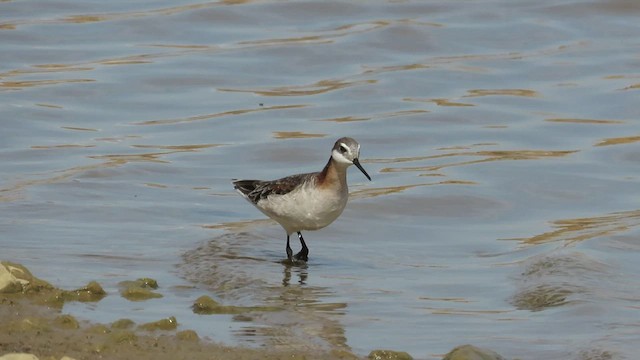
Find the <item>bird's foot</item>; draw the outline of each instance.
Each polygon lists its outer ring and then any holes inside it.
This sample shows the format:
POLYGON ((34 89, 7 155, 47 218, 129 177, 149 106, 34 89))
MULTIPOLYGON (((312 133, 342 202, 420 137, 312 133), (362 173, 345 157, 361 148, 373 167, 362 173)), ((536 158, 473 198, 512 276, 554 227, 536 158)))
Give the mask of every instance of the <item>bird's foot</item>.
POLYGON ((302 249, 301 251, 297 253, 294 257, 294 259, 298 261, 302 261, 307 262, 308 260, 308 250, 306 249, 302 249))

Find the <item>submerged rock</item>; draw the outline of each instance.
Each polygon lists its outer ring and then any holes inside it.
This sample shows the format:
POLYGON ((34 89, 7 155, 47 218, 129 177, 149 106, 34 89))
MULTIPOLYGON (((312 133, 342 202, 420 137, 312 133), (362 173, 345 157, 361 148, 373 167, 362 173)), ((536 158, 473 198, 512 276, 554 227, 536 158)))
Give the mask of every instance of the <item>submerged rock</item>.
POLYGON ((412 360, 413 358, 406 352, 397 351, 389 350, 372 350, 368 356, 368 359, 375 360, 412 360))
POLYGON ((78 329, 80 326, 77 320, 73 316, 69 315, 60 315, 54 319, 54 325, 60 328, 67 329, 78 329))
POLYGON ((111 326, 112 329, 127 329, 132 328, 135 324, 135 322, 129 319, 123 318, 125 319, 120 319, 112 323, 111 326))
POLYGON ((142 324, 139 327, 139 329, 150 331, 161 330, 175 330, 178 324, 176 318, 172 316, 168 318, 159 320, 158 321, 142 324))
POLYGON ((176 333, 176 338, 182 341, 196 342, 199 341, 199 337, 197 333, 195 331, 191 330, 184 330, 176 333))
POLYGON ((472 345, 463 345, 455 348, 446 355, 442 360, 506 360, 501 356, 493 351, 476 347, 472 345))
POLYGON ((61 309, 65 301, 98 301, 105 297, 106 293, 98 283, 94 281, 79 289, 68 291, 56 288, 47 282, 36 277, 26 268, 19 264, 4 261, 0 263, 0 294, 4 294, 7 296, 24 296, 34 303, 51 307, 61 309))
POLYGON ((242 306, 229 306, 220 304, 207 295, 203 295, 197 299, 192 306, 193 312, 197 314, 205 315, 220 314, 235 315, 255 311, 276 311, 280 309, 275 307, 259 306, 244 307, 242 306))
MULTIPOLYGON (((134 332, 127 330, 119 330, 121 331, 116 331, 109 334, 107 340, 108 344, 120 344, 125 343, 132 344, 136 342, 138 338, 134 332)), ((102 352, 109 345, 105 344, 102 347, 102 352)))
POLYGON ((69 291, 65 291, 64 295, 66 300, 85 302, 92 302, 100 300, 107 295, 101 285, 95 281, 91 281, 84 287, 75 290, 69 291))
POLYGON ((156 280, 151 278, 140 278, 135 281, 136 282, 141 285, 139 287, 156 289, 158 288, 158 284, 156 280))
POLYGON ((157 281, 149 278, 141 278, 134 281, 124 281, 119 283, 121 290, 120 289, 121 296, 131 301, 143 301, 148 300, 154 298, 159 298, 163 297, 163 295, 152 291, 151 289, 157 289, 158 287, 157 281))

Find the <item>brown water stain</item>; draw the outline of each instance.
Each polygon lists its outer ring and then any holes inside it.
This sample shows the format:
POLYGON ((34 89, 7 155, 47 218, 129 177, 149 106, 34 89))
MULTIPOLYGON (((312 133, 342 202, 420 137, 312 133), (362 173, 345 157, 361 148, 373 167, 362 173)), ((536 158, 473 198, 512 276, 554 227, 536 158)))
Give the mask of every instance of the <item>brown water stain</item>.
POLYGON ((633 84, 622 89, 623 90, 631 90, 640 89, 640 83, 636 83, 638 84, 633 84))
POLYGON ((504 314, 512 312, 512 310, 468 310, 449 308, 434 308, 428 307, 424 309, 431 311, 430 312, 431 314, 436 315, 446 315, 481 316, 495 314, 504 314))
POLYGON ((465 298, 454 298, 456 297, 448 298, 438 298, 432 297, 422 296, 418 298, 419 300, 434 301, 452 302, 457 303, 470 303, 473 302, 465 298))
POLYGON ((463 107, 469 107, 476 106, 473 104, 457 102, 454 102, 447 99, 441 98, 435 98, 437 99, 432 99, 426 100, 432 102, 439 106, 444 106, 463 107))
POLYGON ((307 133, 296 131, 275 131, 277 132, 273 132, 273 137, 277 139, 289 139, 310 138, 321 138, 327 136, 327 134, 313 133, 307 133))
POLYGON ((201 149, 205 149, 217 147, 225 145, 226 144, 199 144, 177 145, 139 145, 135 144, 130 146, 137 148, 154 149, 168 150, 191 151, 196 151, 201 149))
POLYGON ((308 107, 305 105, 297 104, 299 105, 286 105, 266 107, 262 107, 251 109, 244 109, 234 110, 217 113, 193 116, 182 118, 156 120, 152 120, 132 123, 132 125, 167 125, 185 123, 207 120, 224 117, 240 115, 263 111, 278 110, 300 108, 308 107))
POLYGON ((136 162, 169 163, 169 161, 161 158, 165 156, 177 153, 198 151, 201 145, 186 145, 182 146, 176 146, 172 151, 135 154, 112 154, 88 156, 88 158, 100 160, 105 160, 98 164, 78 166, 54 172, 50 176, 38 179, 23 180, 4 188, 0 188, 0 202, 14 201, 20 198, 20 193, 29 187, 58 183, 80 175, 87 172, 99 169, 118 167, 129 163, 136 162))
POLYGON ((529 97, 538 97, 541 95, 537 92, 532 90, 524 89, 475 89, 471 90, 467 90, 467 95, 462 97, 470 97, 493 96, 506 96, 529 97))
POLYGON ((338 80, 321 80, 313 84, 298 86, 289 86, 277 87, 265 90, 251 89, 218 88, 217 91, 230 92, 238 92, 253 93, 262 96, 306 96, 322 94, 349 87, 371 84, 375 84, 377 80, 370 79, 368 80, 358 80, 354 81, 338 80))
POLYGON ((597 146, 601 146, 620 145, 633 143, 638 142, 640 142, 640 136, 632 136, 628 137, 610 138, 609 138, 602 140, 596 144, 594 145, 597 146))
POLYGON ((418 187, 425 186, 429 186, 434 184, 432 183, 420 183, 422 184, 417 184, 385 187, 371 188, 362 189, 350 192, 349 196, 353 199, 359 199, 377 197, 377 196, 394 194, 396 193, 400 193, 406 190, 418 187))
POLYGON ((337 123, 346 122, 364 121, 373 120, 377 120, 396 117, 403 116, 410 116, 422 114, 429 113, 430 111, 422 109, 415 109, 413 110, 402 110, 393 112, 376 114, 366 117, 349 116, 337 118, 324 119, 318 120, 320 121, 339 122, 337 123))
POLYGON ((68 130, 81 131, 85 131, 96 132, 100 130, 92 128, 74 127, 67 126, 63 126, 60 128, 68 130))
POLYGON ((62 79, 58 80, 43 80, 21 81, 4 81, 0 82, 0 88, 16 89, 20 89, 32 87, 45 86, 62 84, 83 83, 94 82, 94 79, 62 79))
MULTIPOLYGON (((558 151, 532 150, 496 150, 492 151, 458 152, 429 156, 407 158, 385 159, 385 162, 397 163, 451 157, 467 156, 476 157, 485 157, 482 159, 436 165, 405 167, 388 167, 378 170, 382 173, 393 172, 434 171, 449 167, 470 165, 487 162, 500 161, 525 160, 536 160, 546 158, 563 157, 578 152, 578 150, 558 151)), ((370 160, 372 162, 381 162, 378 160, 370 160)))
POLYGON ((59 145, 52 145, 48 146, 42 145, 37 145, 31 146, 31 149, 54 149, 75 148, 92 148, 96 146, 97 145, 90 145, 70 144, 63 144, 59 145))
POLYGON ((343 122, 353 122, 370 120, 372 118, 368 117, 347 116, 343 117, 333 118, 327 119, 323 119, 319 121, 326 121, 342 123, 343 122))
POLYGON ((37 106, 49 108, 56 109, 63 109, 63 106, 51 104, 41 103, 36 103, 35 105, 37 106))
POLYGON ((111 21, 116 21, 141 18, 153 16, 168 16, 194 10, 224 5, 237 5, 252 2, 252 0, 228 0, 224 1, 219 1, 212 3, 200 3, 141 11, 135 11, 116 13, 92 14, 82 14, 74 15, 58 18, 30 20, 21 20, 10 22, 0 23, 0 28, 11 29, 15 29, 19 26, 28 25, 74 24, 81 24, 111 21))
POLYGON ((516 239, 527 244, 540 244, 561 241, 570 244, 604 236, 611 236, 626 232, 636 227, 640 226, 640 210, 632 210, 634 211, 617 212, 594 217, 556 220, 552 222, 552 226, 557 229, 527 238, 516 239))
POLYGON ((241 232, 246 231, 252 228, 262 226, 273 224, 276 222, 270 219, 256 219, 254 220, 241 221, 233 222, 229 222, 217 224, 209 225, 202 225, 202 228, 209 229, 218 229, 233 232, 241 232))
POLYGON ((414 70, 418 70, 431 68, 431 66, 425 64, 419 63, 410 63, 412 64, 398 65, 389 66, 375 67, 377 68, 369 67, 364 67, 365 69, 362 74, 375 74, 400 71, 414 70))
POLYGON ((550 118, 544 120, 550 122, 562 123, 566 123, 587 124, 622 124, 626 122, 619 120, 594 119, 590 119, 570 118, 550 118))
POLYGON ((328 44, 333 43, 335 38, 337 38, 359 34, 376 30, 390 25, 391 21, 382 20, 369 22, 342 25, 325 31, 320 31, 320 35, 310 35, 286 38, 266 39, 246 41, 239 42, 237 45, 243 46, 246 45, 258 45, 263 46, 286 45, 294 43, 301 43, 306 44, 310 43, 319 44, 328 44))
POLYGON ((141 138, 141 136, 135 135, 123 135, 125 136, 114 137, 110 137, 96 138, 93 140, 103 142, 118 143, 126 140, 133 139, 141 138))
POLYGON ((473 67, 459 66, 460 63, 487 61, 514 60, 520 60, 530 58, 549 56, 577 51, 590 45, 585 41, 578 41, 569 44, 545 48, 529 52, 507 52, 491 54, 469 55, 445 56, 433 57, 422 63, 413 63, 401 65, 374 67, 365 67, 363 74, 381 73, 398 71, 415 70, 420 70, 439 67, 451 68, 452 71, 467 71, 478 72, 478 67, 473 67))

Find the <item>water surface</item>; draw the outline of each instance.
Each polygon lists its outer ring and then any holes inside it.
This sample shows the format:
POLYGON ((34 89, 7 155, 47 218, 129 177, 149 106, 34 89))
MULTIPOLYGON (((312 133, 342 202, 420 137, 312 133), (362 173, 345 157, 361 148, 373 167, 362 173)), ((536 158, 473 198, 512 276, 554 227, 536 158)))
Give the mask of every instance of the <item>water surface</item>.
POLYGON ((463 342, 490 348, 509 358, 597 359, 634 358, 638 344, 639 205, 640 126, 638 119, 640 5, 634 1, 385 1, 353 2, 297 1, 170 1, 110 2, 63 0, 47 3, 8 1, 0 3, 0 145, 0 218, 2 258, 23 263, 44 279, 71 289, 96 279, 112 294, 117 294, 119 281, 145 277, 158 279, 164 298, 135 304, 113 295, 96 304, 68 304, 64 310, 84 318, 105 322, 127 317, 141 322, 176 315, 181 327, 231 345, 342 349, 365 355, 374 348, 405 350, 420 359, 435 359, 463 342), (325 229, 304 234, 311 251, 307 266, 283 266, 285 232, 232 192, 231 178, 277 178, 292 173, 321 170, 336 138, 351 135, 362 144, 362 163, 374 180, 369 183, 357 170, 349 173, 351 200, 341 218, 325 229), (238 315, 195 315, 190 310, 193 300, 206 294, 227 305, 268 307, 274 311, 255 311, 238 315))

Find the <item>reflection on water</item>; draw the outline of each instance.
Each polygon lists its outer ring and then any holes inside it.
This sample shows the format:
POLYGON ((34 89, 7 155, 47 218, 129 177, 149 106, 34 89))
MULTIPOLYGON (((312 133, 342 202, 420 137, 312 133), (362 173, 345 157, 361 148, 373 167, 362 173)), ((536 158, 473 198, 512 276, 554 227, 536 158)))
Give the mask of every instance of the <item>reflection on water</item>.
POLYGON ((590 282, 598 279, 600 273, 606 273, 608 269, 605 265, 578 252, 572 252, 565 254, 555 254, 537 257, 528 260, 524 271, 518 279, 519 285, 517 293, 512 297, 511 301, 517 309, 536 311, 542 311, 553 307, 566 306, 582 301, 592 301, 590 282))
POLYGON ((628 136, 626 137, 610 138, 602 140, 595 145, 596 146, 601 146, 620 145, 633 143, 638 142, 640 142, 640 136, 628 136))
MULTIPOLYGON (((149 276, 168 286, 163 298, 131 311, 148 321, 176 314, 179 324, 213 340, 251 346, 348 349, 364 356, 375 346, 408 351, 417 358, 439 359, 454 346, 469 342, 494 349, 508 358, 559 359, 636 355, 639 246, 638 174, 640 135, 637 110, 638 72, 637 68, 638 2, 623 0, 531 1, 428 1, 325 2, 321 1, 91 2, 64 0, 55 4, 1 0, 0 111, 3 121, 0 133, 0 222, 2 255, 69 284, 70 289, 94 279, 117 291, 118 281, 149 276), (230 178, 271 178, 315 170, 326 161, 325 149, 341 136, 354 136, 363 145, 362 161, 375 176, 369 184, 349 173, 351 198, 343 215, 329 227, 308 235, 315 255, 305 267, 281 264, 284 245, 281 229, 233 193, 230 178), (237 314, 198 315, 188 310, 194 299, 206 294, 237 314)), ((90 309, 66 308, 93 320, 122 315, 108 298, 90 309)))
POLYGON ((540 95, 536 91, 523 89, 476 89, 472 90, 468 90, 468 94, 463 97, 469 97, 492 96, 509 96, 532 97, 539 97, 540 95))
POLYGON ((310 138, 321 138, 326 136, 326 134, 319 134, 307 133, 296 131, 276 131, 278 132, 274 132, 274 138, 279 139, 289 139, 310 138))
POLYGON ((613 213, 600 216, 586 218, 566 219, 553 221, 552 224, 557 230, 552 231, 533 236, 525 239, 521 239, 524 243, 531 244, 539 244, 548 242, 561 241, 569 245, 575 242, 583 241, 604 236, 611 236, 631 231, 634 228, 640 226, 640 210, 629 211, 613 213))
MULTIPOLYGON (((334 295, 329 287, 307 286, 307 280, 311 275, 309 266, 305 264, 283 264, 277 259, 265 254, 257 253, 251 244, 265 240, 253 233, 243 232, 228 232, 212 239, 198 248, 184 254, 180 270, 190 282, 201 285, 213 293, 220 295, 224 302, 234 304, 243 303, 254 308, 261 306, 281 311, 250 312, 250 321, 235 334, 244 337, 258 336, 262 342, 275 347, 289 347, 293 344, 311 349, 323 348, 348 350, 346 343, 345 331, 339 320, 348 304, 323 301, 334 295), (316 337, 322 339, 325 343, 318 343, 316 337)), ((235 319, 241 322, 247 322, 247 316, 235 319)))
POLYGON ((444 168, 453 167, 464 166, 486 162, 514 160, 534 160, 552 157, 563 157, 577 152, 577 150, 563 151, 527 150, 495 150, 493 151, 459 152, 450 152, 443 154, 428 156, 424 156, 409 158, 381 159, 374 159, 368 161, 378 163, 401 163, 453 157, 484 157, 481 159, 457 162, 453 162, 435 165, 407 167, 386 167, 379 170, 381 172, 404 172, 427 171, 437 171, 444 168))
POLYGON ((251 109, 245 109, 226 111, 219 113, 191 116, 186 118, 172 119, 152 120, 134 123, 134 125, 168 125, 186 123, 197 121, 201 121, 232 116, 243 115, 255 112, 274 110, 279 110, 301 108, 305 107, 305 105, 286 105, 284 106, 275 106, 259 107, 251 109))
POLYGON ((315 83, 307 85, 297 86, 280 87, 266 90, 252 90, 240 89, 218 88, 218 91, 229 92, 249 92, 263 96, 306 96, 317 95, 349 87, 367 84, 374 84, 377 80, 346 81, 340 80, 322 80, 315 83))

